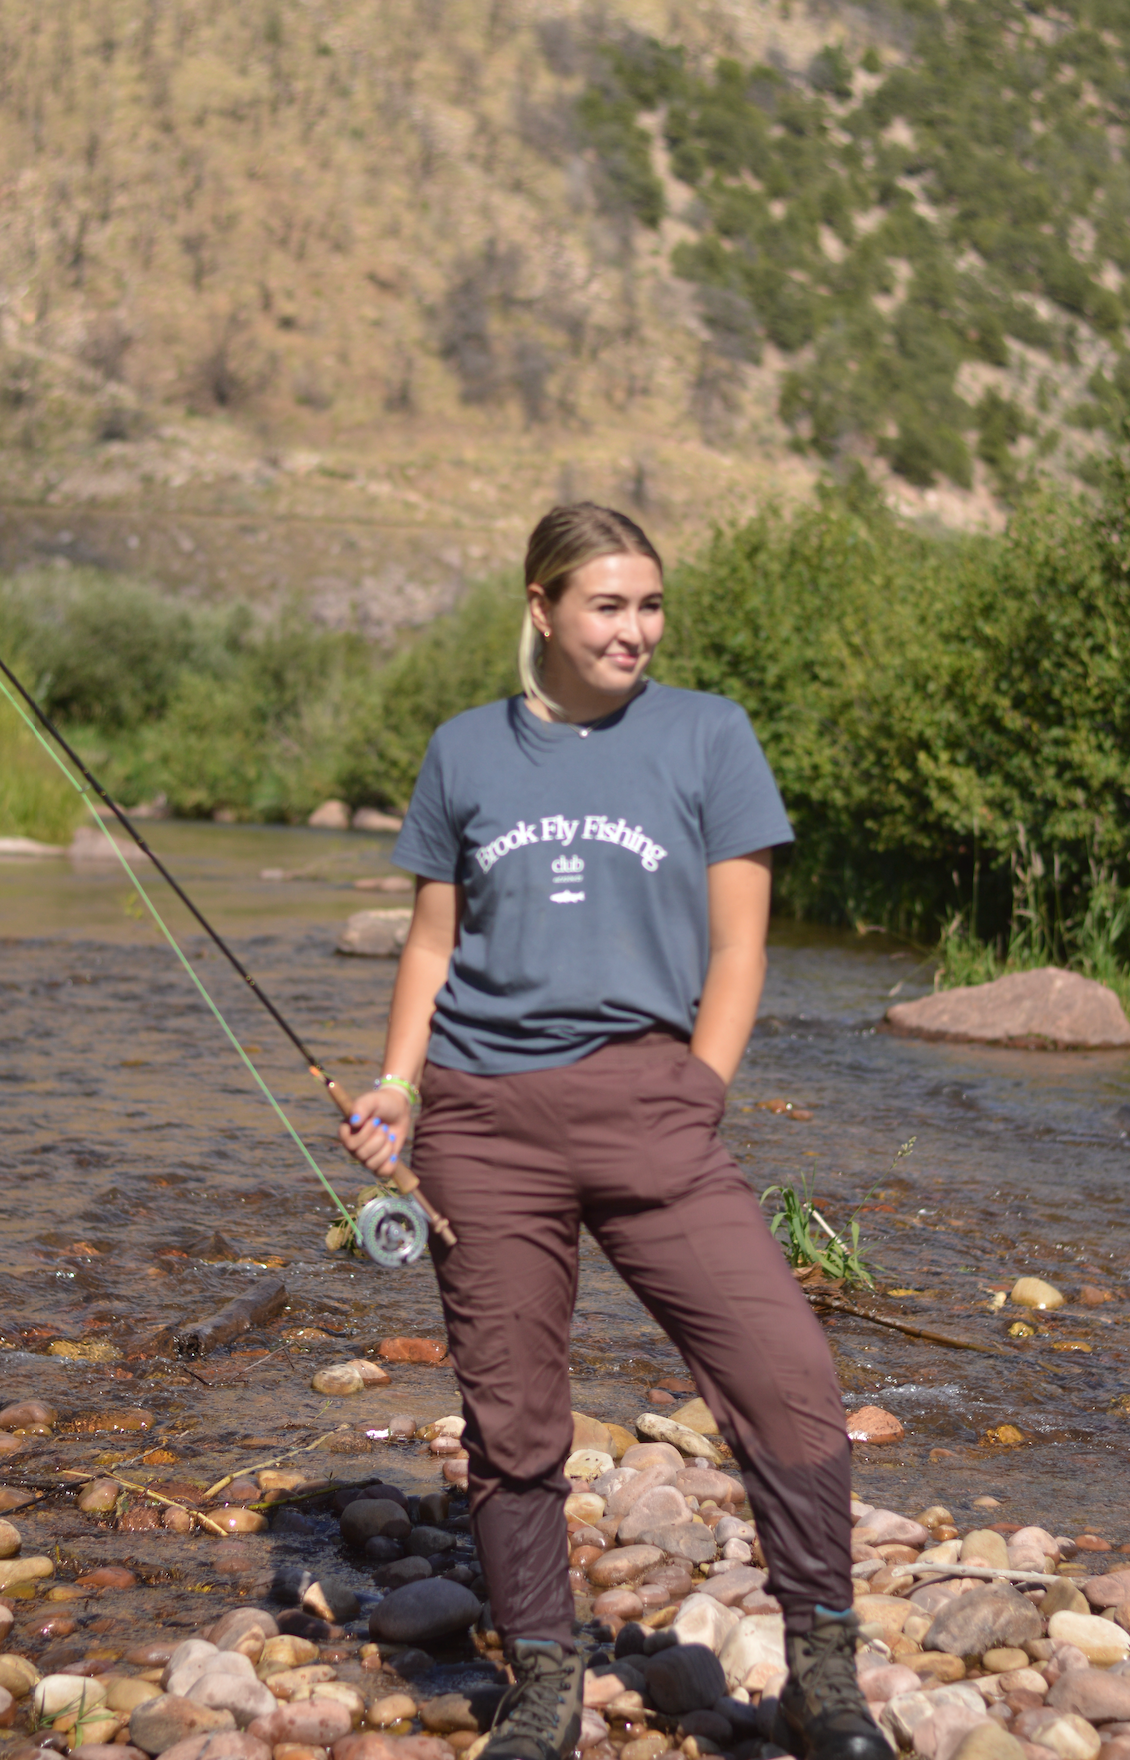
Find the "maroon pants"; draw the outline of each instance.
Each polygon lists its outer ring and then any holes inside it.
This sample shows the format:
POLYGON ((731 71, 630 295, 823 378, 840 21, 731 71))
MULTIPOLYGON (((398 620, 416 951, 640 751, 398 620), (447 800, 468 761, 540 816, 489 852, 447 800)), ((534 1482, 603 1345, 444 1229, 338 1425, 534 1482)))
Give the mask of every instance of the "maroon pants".
POLYGON ((571 1648, 574 1609, 567 1569, 564 1462, 572 1446, 568 1335, 577 1288, 579 1229, 584 1222, 621 1276, 679 1349, 741 1467, 776 1593, 791 1631, 807 1631, 816 1605, 850 1608, 849 1449, 840 1394, 825 1339, 768 1231, 757 1200, 716 1133, 726 1097, 721 1079, 677 1038, 658 1032, 608 1045, 570 1065, 512 1075, 478 1076, 428 1064, 412 1163, 427 1197, 452 1221, 458 1245, 432 1248, 466 1420, 472 1518, 496 1627, 504 1638, 549 1637, 571 1648))

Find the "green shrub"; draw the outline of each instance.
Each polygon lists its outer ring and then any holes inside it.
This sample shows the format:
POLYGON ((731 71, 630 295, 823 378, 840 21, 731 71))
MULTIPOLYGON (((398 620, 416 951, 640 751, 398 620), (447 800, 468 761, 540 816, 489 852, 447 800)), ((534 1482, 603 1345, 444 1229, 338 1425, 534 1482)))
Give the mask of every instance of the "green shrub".
MULTIPOLYGON (((0 693, 0 836, 21 836, 52 844, 67 844, 84 813, 83 800, 5 697, 0 693)), ((4 647, 4 660, 24 683, 29 675, 24 658, 4 647)))

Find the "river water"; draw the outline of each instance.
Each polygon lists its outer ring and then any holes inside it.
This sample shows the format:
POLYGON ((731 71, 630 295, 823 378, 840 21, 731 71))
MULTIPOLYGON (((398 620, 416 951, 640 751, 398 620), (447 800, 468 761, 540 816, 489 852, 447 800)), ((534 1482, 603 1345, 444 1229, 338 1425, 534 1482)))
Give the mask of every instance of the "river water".
MULTIPOLYGON (((327 1406, 310 1391, 310 1370, 392 1334, 443 1336, 429 1263, 389 1273, 326 1252, 322 1240, 333 1210, 142 909, 123 870, 54 860, 0 862, 0 1373, 5 1398, 41 1394, 71 1414, 76 1465, 90 1452, 80 1413, 123 1404, 149 1410, 171 1458, 250 1464, 259 1444, 296 1445, 347 1417, 357 1435, 408 1409, 422 1421, 459 1408, 450 1367, 398 1369, 391 1387, 327 1406), (138 1355, 138 1340, 209 1313, 264 1274, 285 1279, 288 1311, 191 1375, 169 1358, 138 1355), (105 1363, 46 1354, 50 1344, 88 1345, 105 1345, 105 1363)), ((1130 1441, 1127 1177, 1130 1173, 1130 1057, 1033 1053, 910 1042, 879 1030, 892 993, 907 999, 931 987, 930 965, 891 939, 776 924, 762 1018, 731 1094, 723 1132, 756 1189, 808 1179, 833 1226, 856 1209, 877 1285, 874 1312, 994 1347, 994 1355, 926 1344, 842 1314, 827 1321, 848 1407, 879 1403, 906 1426, 902 1443, 856 1450, 858 1491, 909 1512, 940 1500, 968 1525, 976 1497, 998 1498, 1001 1518, 1130 1542, 1125 1484, 1130 1441), (1070 1297, 1028 1340, 1008 1336, 1022 1310, 991 1303, 1023 1273, 1047 1277, 1070 1297), (1012 1424, 1023 1439, 1006 1447, 988 1433, 1012 1424), (1113 1299, 1089 1307, 1077 1297, 1085 1285, 1113 1299), (804 1121, 765 1107, 791 1100, 804 1121)), ((364 1085, 378 1066, 393 963, 335 956, 335 938, 350 911, 403 899, 354 891, 355 879, 389 874, 390 839, 290 829, 161 823, 147 828, 152 842, 314 1050, 342 1079, 364 1085)), ((587 1240, 573 1338, 574 1408, 630 1426, 657 1381, 681 1375, 677 1354, 587 1240)), ((153 895, 247 1050, 330 1178, 347 1198, 363 1183, 334 1143, 334 1114, 287 1042, 158 879, 153 895)), ((399 1476, 435 1473, 413 1455, 399 1476)))

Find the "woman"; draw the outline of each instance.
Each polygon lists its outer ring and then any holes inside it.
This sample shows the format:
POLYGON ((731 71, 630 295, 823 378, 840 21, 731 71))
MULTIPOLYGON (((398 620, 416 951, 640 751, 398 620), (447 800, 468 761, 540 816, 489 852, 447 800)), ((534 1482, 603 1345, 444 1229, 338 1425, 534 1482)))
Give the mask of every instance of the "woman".
POLYGON ((458 1244, 432 1248, 465 1413, 473 1526, 493 1609, 515 1677, 483 1760, 559 1760, 576 1742, 584 1667, 576 1653, 564 1510, 572 1432, 567 1352, 582 1222, 679 1349, 741 1466, 786 1627, 789 1668, 779 1740, 820 1760, 886 1760, 889 1752, 856 1687, 849 1537, 849 1453, 839 1392, 822 1334, 768 1232, 755 1197, 716 1134, 727 1089, 751 1036, 764 976, 772 849, 792 836, 775 784, 743 710, 727 700, 649 683, 646 671, 664 630, 660 557, 639 527, 621 514, 588 503, 555 508, 534 529, 526 558, 527 608, 518 657, 523 694, 454 717, 432 738, 393 860, 419 876, 415 910, 391 1005, 383 1076, 341 1132, 344 1145, 375 1175, 391 1169, 406 1139, 417 1080, 423 1095, 412 1160, 426 1196, 451 1220, 458 1244))

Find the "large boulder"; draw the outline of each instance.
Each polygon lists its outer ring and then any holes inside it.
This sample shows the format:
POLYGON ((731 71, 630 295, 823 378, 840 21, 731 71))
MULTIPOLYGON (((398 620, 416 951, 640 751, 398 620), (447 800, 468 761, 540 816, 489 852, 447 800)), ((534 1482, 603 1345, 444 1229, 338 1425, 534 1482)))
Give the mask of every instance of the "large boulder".
POLYGON ((1023 1048, 1130 1048, 1130 1022, 1114 992, 1096 981, 1050 966, 1033 971, 1010 974, 984 985, 960 987, 891 1007, 886 1014, 887 1025, 894 1031, 923 1038, 1009 1044, 1023 1048))

